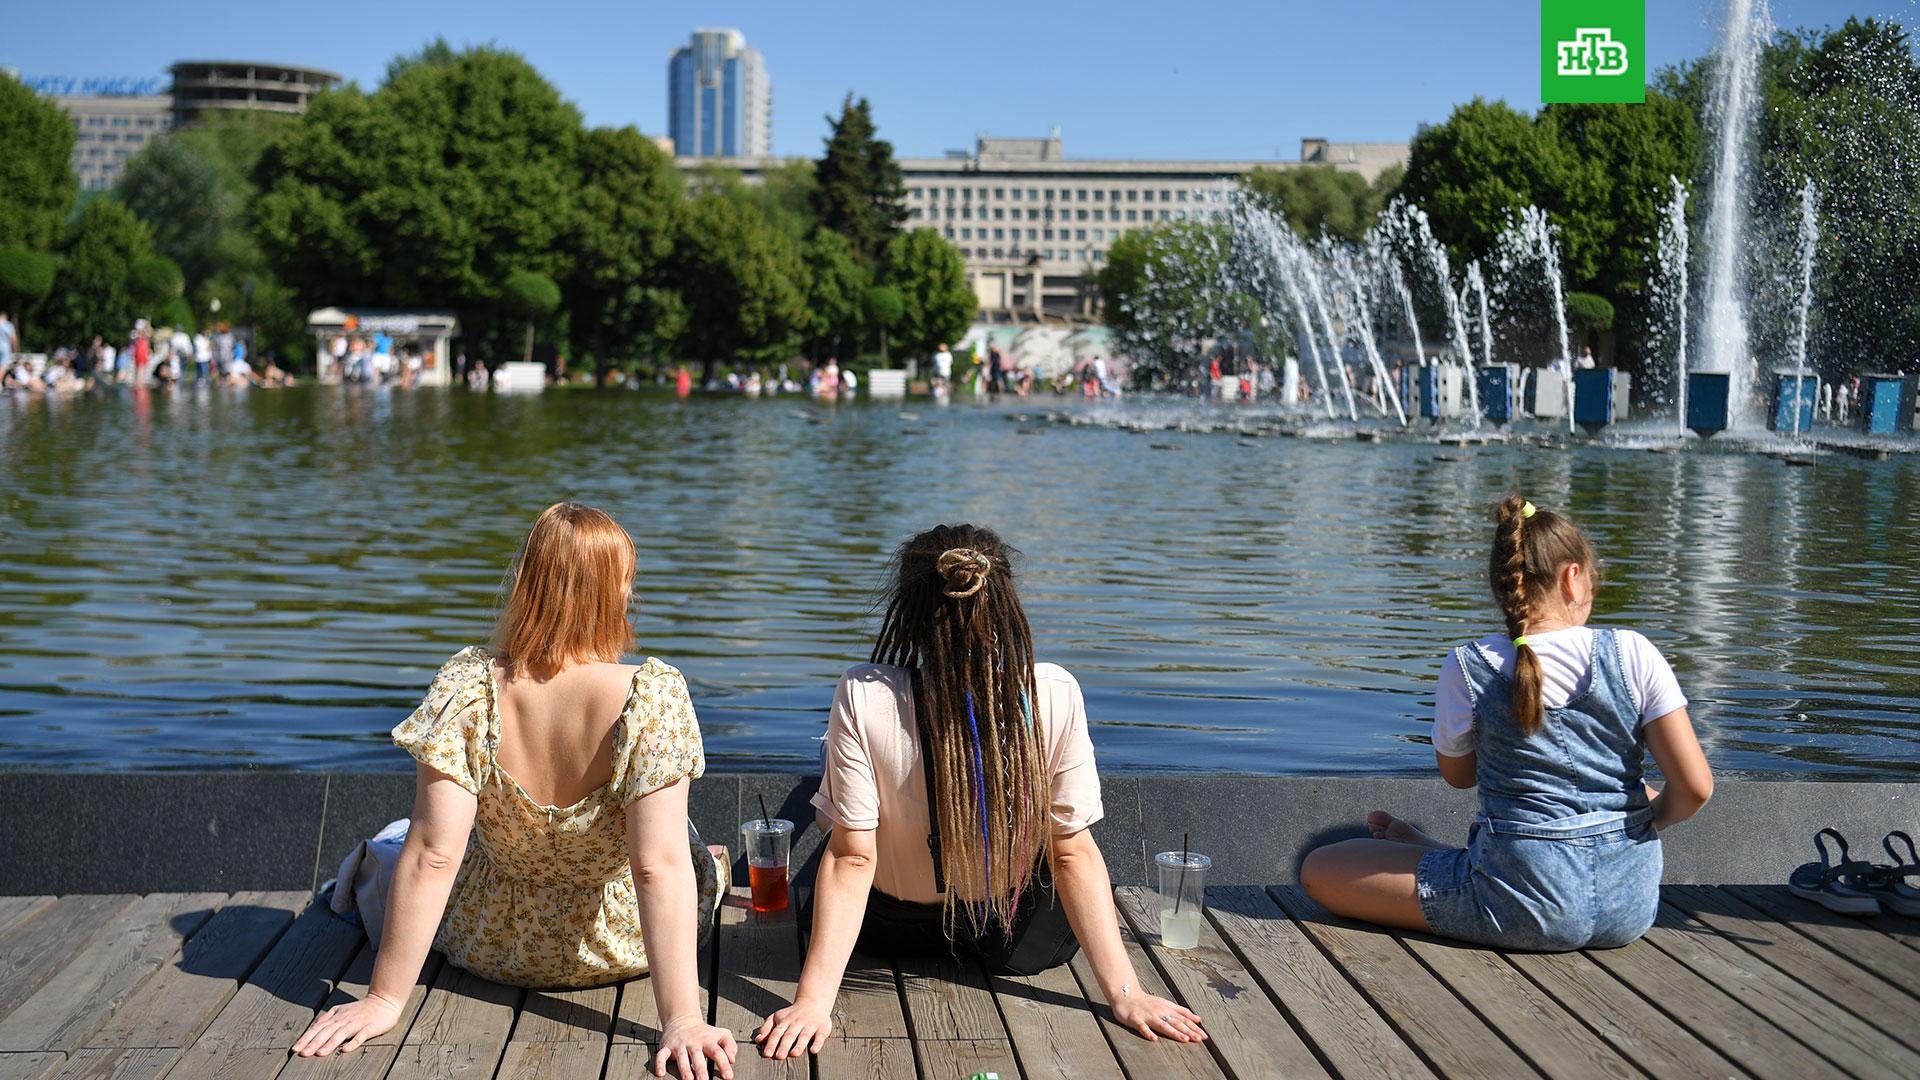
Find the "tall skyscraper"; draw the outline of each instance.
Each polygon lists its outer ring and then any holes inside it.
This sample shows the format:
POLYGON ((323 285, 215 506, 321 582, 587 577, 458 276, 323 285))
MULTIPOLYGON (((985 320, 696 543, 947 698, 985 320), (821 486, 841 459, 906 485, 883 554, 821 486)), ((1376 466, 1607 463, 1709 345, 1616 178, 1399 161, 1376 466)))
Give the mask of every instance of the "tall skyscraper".
POLYGON ((696 29, 688 46, 675 50, 669 62, 669 128, 677 157, 765 157, 771 154, 771 88, 760 52, 746 46, 744 36, 736 29, 696 29))

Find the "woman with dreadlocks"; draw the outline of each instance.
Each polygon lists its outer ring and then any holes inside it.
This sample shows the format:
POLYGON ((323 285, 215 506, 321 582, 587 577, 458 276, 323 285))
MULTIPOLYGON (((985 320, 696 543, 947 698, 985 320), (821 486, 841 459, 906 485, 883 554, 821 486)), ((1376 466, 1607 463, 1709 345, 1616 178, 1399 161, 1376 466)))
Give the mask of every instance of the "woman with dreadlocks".
POLYGON ((1400 818, 1376 809, 1367 819, 1371 837, 1343 841, 1311 851, 1300 871, 1309 895, 1338 914, 1498 947, 1554 951, 1625 945, 1647 931, 1657 911, 1663 861, 1658 832, 1692 817, 1711 796, 1712 778, 1671 666, 1647 638, 1629 629, 1589 628, 1598 560, 1587 538, 1570 517, 1511 496, 1498 505, 1488 576, 1507 631, 1455 649, 1442 664, 1432 738, 1440 774, 1455 788, 1479 788, 1480 811, 1465 849, 1446 846, 1400 818), (1658 791, 1643 781, 1643 762, 1649 752, 1660 767, 1666 786, 1658 791))
POLYGON ((1186 1008, 1142 990, 1120 936, 1106 865, 1089 829, 1103 814, 1081 689, 1067 670, 1034 661, 1030 630, 1015 589, 1009 547, 985 527, 938 526, 909 539, 897 550, 872 663, 855 667, 840 680, 829 720, 821 783, 813 804, 829 834, 811 903, 812 940, 794 1003, 770 1015, 754 1036, 765 1055, 778 1059, 819 1051, 831 1031, 831 1010, 852 951, 899 957, 965 955, 1001 972, 1030 974, 1065 963, 1081 947, 1117 1020, 1147 1039, 1205 1040, 1199 1018, 1186 1008))

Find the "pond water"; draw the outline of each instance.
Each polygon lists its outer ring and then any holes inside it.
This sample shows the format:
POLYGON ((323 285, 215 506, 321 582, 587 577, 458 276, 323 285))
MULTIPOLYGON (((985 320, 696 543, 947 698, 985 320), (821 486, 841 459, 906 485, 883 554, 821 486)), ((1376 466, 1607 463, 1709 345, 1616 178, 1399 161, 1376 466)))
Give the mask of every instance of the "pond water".
POLYGON ((911 531, 944 519, 991 523, 1026 553, 1020 579, 1042 657, 1069 666, 1084 685, 1101 765, 1110 771, 1400 774, 1432 770, 1427 735, 1438 663, 1448 646, 1500 627, 1483 587, 1488 504, 1510 490, 1576 514, 1607 562, 1597 619, 1643 630, 1673 659, 1712 760, 1727 773, 1914 778, 1920 763, 1920 460, 1826 457, 1802 469, 1756 454, 1266 438, 1014 422, 1017 406, 841 405, 565 391, 519 397, 318 387, 0 400, 0 768, 407 768, 386 739, 448 654, 485 639, 504 568, 536 512, 563 497, 605 506, 635 534, 642 556, 635 619, 641 647, 688 674, 713 768, 804 770, 813 764, 837 674, 866 656, 876 619, 869 606, 892 546, 911 531))

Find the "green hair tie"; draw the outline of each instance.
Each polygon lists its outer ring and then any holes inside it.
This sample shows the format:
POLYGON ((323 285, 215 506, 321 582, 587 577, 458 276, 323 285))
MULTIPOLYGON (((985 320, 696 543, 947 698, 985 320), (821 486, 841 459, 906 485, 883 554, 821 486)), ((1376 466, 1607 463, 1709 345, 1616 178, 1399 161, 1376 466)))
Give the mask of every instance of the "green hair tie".
POLYGON ((1513 639, 1513 643, 1516 648, 1523 647, 1531 647, 1527 636, 1523 635, 1513 639))

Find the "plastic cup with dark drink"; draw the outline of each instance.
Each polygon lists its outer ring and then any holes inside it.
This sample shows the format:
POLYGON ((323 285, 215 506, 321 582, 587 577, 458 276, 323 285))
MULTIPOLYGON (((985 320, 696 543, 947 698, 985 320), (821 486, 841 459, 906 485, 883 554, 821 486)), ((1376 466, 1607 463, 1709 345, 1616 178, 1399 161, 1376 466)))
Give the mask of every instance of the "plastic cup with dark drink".
POLYGON ((789 900, 789 852, 794 823, 785 819, 756 817, 743 823, 741 827, 748 868, 753 911, 764 913, 786 910, 789 900))

